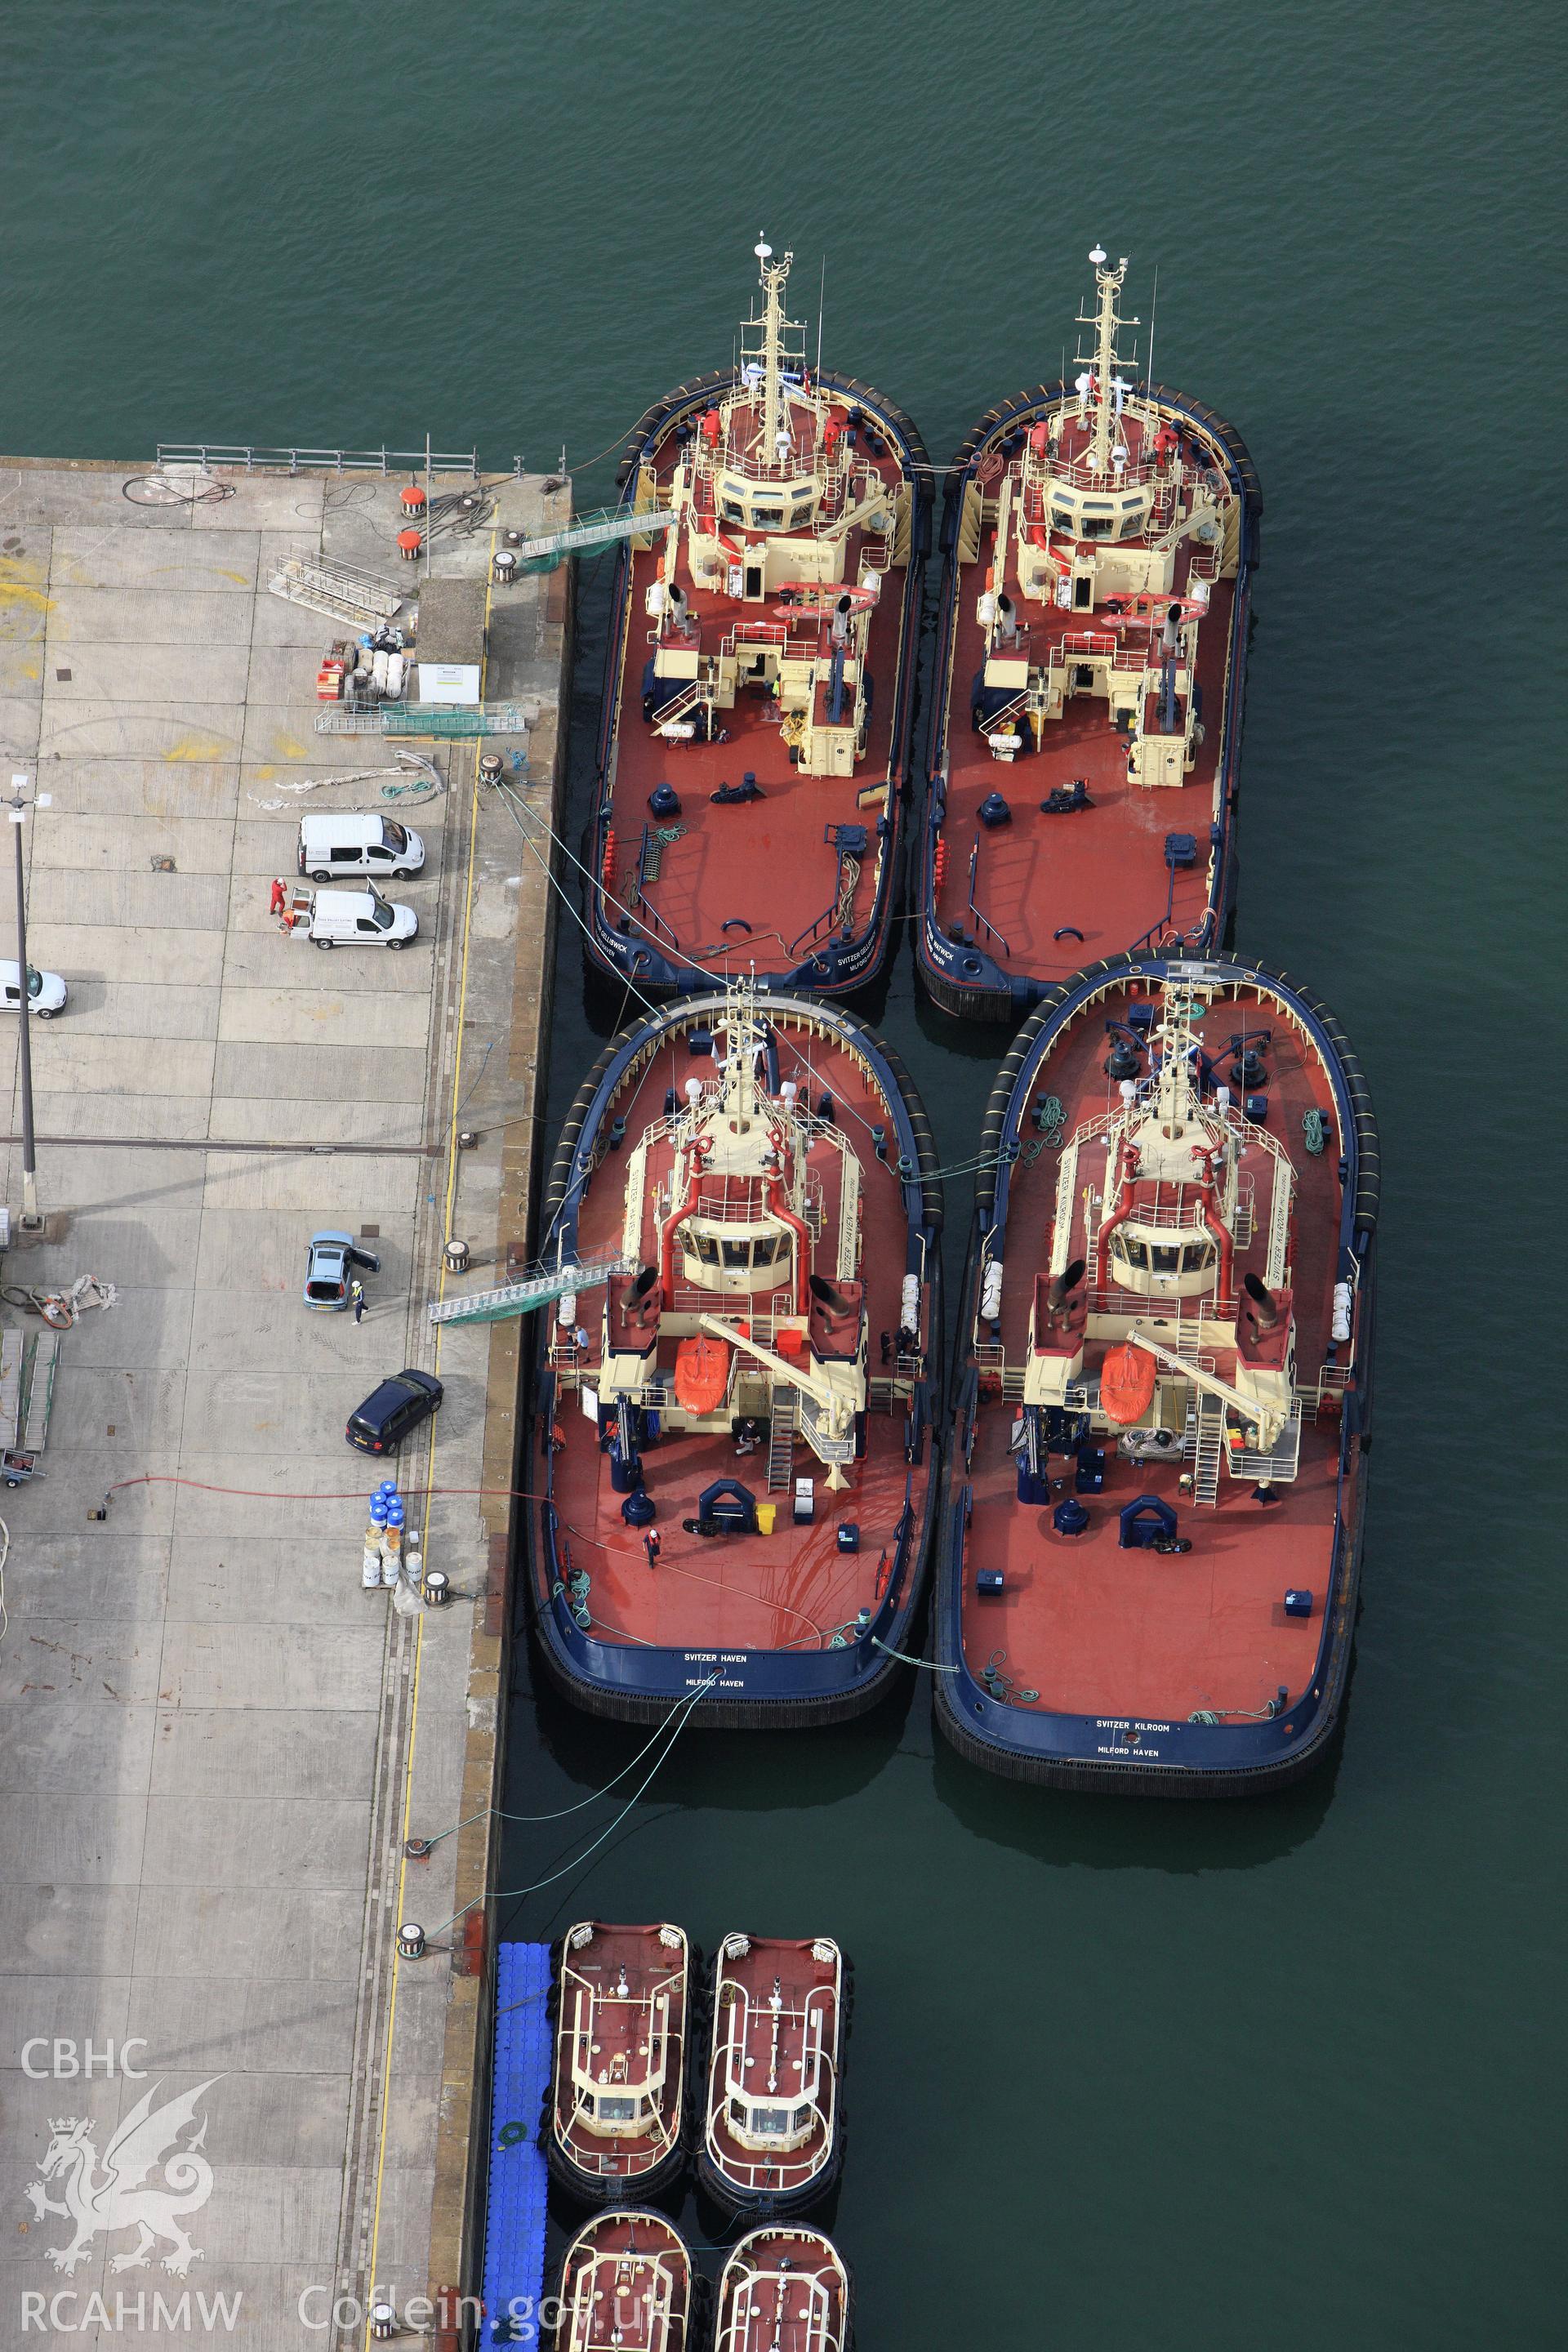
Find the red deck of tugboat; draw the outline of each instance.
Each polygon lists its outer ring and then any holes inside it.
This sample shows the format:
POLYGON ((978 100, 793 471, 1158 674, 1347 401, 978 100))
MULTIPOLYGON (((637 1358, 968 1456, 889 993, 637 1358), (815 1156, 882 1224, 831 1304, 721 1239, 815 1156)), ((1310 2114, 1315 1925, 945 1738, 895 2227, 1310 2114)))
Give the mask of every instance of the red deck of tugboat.
MULTIPOLYGON (((660 1555, 650 1568, 638 1533, 626 1526, 593 1425, 571 1400, 562 1400, 557 1417, 556 1501, 574 1566, 590 1573, 595 1639, 665 1647, 820 1648, 863 1607, 873 1608, 880 1554, 892 1555, 906 1488, 902 1414, 868 1412, 866 1457, 848 1466, 848 1490, 829 1494, 824 1466, 798 1444, 793 1470, 816 1480, 816 1516, 812 1524, 794 1524, 791 1492, 766 1493, 767 1448, 740 1458, 728 1433, 675 1433, 645 1453, 646 1482, 657 1506, 660 1555), (704 1487, 731 1475, 779 1507, 770 1536, 708 1538, 683 1530, 704 1487), (839 1551, 836 1526, 841 1518, 859 1525, 859 1552, 839 1551)), ((889 1123, 887 1108, 860 1061, 828 1039, 780 1024, 780 1072, 809 1087, 813 1103, 826 1090, 861 1156, 862 1268, 875 1377, 879 1333, 897 1330, 908 1240, 902 1192, 891 1165, 875 1160, 868 1128, 889 1123)), ((613 1108, 633 1139, 662 1113, 666 1090, 711 1068, 677 1041, 663 1044, 613 1108)), ((578 1238, 584 1255, 620 1247, 626 1160, 612 1151, 600 1166, 580 1207, 578 1238)), ((819 1147, 812 1155, 825 1186, 822 1258, 828 1265, 837 1228, 839 1154, 819 1147)), ((658 1262, 652 1192, 669 1169, 668 1147, 650 1151, 641 1246, 645 1262, 658 1262)), ((743 1302, 681 1290, 678 1305, 743 1313, 743 1302)), ((660 1339, 658 1369, 672 1378, 676 1343, 660 1339)))
MULTIPOLYGON (((717 975, 793 969, 811 950, 801 938, 833 902, 839 862, 823 838, 827 824, 864 824, 873 837, 855 887, 851 929, 858 933, 869 919, 875 880, 875 826, 882 804, 858 807, 858 794, 887 780, 897 706, 905 570, 890 568, 870 623, 867 669, 876 684, 865 756, 850 777, 811 776, 794 767, 763 697, 743 689, 721 718, 730 738, 725 742, 666 741, 643 717, 641 680, 651 645, 645 597, 677 536, 672 531, 632 555, 619 700, 611 822, 619 846, 609 890, 658 951, 679 964, 675 948, 717 975), (643 922, 637 905, 637 861, 650 793, 668 782, 680 795, 682 835, 661 848, 658 877, 643 893, 661 920, 643 922), (739 785, 749 771, 764 796, 759 801, 715 806, 708 796, 724 783, 739 785), (724 924, 738 920, 751 928, 725 932, 724 924)), ((699 585, 689 571, 682 533, 676 581, 685 593, 699 635, 683 642, 710 655, 732 627, 780 623, 776 599, 747 603, 699 585)), ((847 535, 844 584, 855 584, 862 548, 885 551, 887 541, 856 528, 847 535)), ((904 477, 895 455, 866 457, 863 439, 856 457, 896 489, 904 477)), ((672 432, 653 459, 659 483, 666 486, 680 454, 672 432)), ((828 415, 844 424, 850 403, 828 404, 828 415)), ((773 541, 795 535, 810 546, 811 534, 773 531, 773 541)), ((816 643, 797 624, 795 641, 816 643)))
MULTIPOLYGON (((962 924, 1005 971, 1060 981, 1089 962, 1124 950, 1168 918, 1173 931, 1191 932, 1205 913, 1215 773, 1224 745, 1223 708, 1235 582, 1216 580, 1198 631, 1197 677, 1206 735, 1181 787, 1145 787, 1127 777, 1127 738, 1111 724, 1104 699, 1086 693, 1068 699, 1060 718, 1045 722, 1039 751, 999 762, 971 723, 972 686, 985 658, 984 635, 975 607, 994 555, 988 533, 979 561, 964 568, 959 580, 947 725, 946 861, 935 911, 944 933, 962 924), (1079 779, 1086 781, 1093 807, 1068 814, 1046 814, 1038 803, 1079 779), (1173 897, 1163 846, 1170 833, 1189 833, 1197 845, 1194 864, 1175 870, 1173 897), (997 791, 1011 803, 1012 822, 989 828, 977 820, 979 803, 997 791), (974 904, 1001 939, 976 926, 969 906, 970 858, 976 839, 980 845, 974 904), (1068 926, 1077 935, 1056 940, 1055 931, 1068 926)), ((1046 647, 1081 630, 1115 637, 1129 654, 1149 643, 1150 630, 1101 605, 1078 614, 1023 599, 1017 585, 1014 543, 1004 585, 1016 603, 1020 625, 1019 657, 1043 663, 1046 647)), ((1082 455, 1089 429, 1069 422, 1060 436, 1063 459, 1082 455)), ((1184 595, 1194 552, 1190 541, 1178 551, 1174 595, 1184 595)), ((981 461, 981 485, 993 492, 1002 462, 999 454, 981 461)))
POLYGON ((714 2335, 714 2352, 840 2352, 847 2340, 847 2297, 846 2275, 831 2242, 817 2231, 782 2224, 752 2231, 738 2244, 721 2273, 714 2335))
MULTIPOLYGON (((1005 1570, 1004 1594, 984 1599, 966 1579, 963 1622, 966 1662, 976 1675, 998 1651, 1014 1683, 1037 1690, 1042 1709, 1094 1716, 1184 1720, 1196 1710, 1261 1711, 1281 1685, 1299 1695, 1309 1682, 1319 1644, 1336 1502, 1339 1422, 1304 1411, 1299 1477, 1268 1507, 1252 1499, 1250 1482, 1221 1471, 1218 1505, 1202 1507, 1178 1492, 1174 1465, 1121 1460, 1110 1440, 1104 1493, 1088 1499, 1090 1530, 1073 1539, 1054 1533, 1050 1510, 1020 1505, 1008 1443, 1015 1406, 997 1398, 982 1407, 973 1462, 973 1513, 968 1562, 1005 1570), (1147 1492, 1173 1503, 1194 1549, 1180 1556, 1119 1548, 1119 1509, 1147 1492), (1287 1617, 1282 1601, 1288 1587, 1316 1592, 1311 1618, 1287 1617)), ((1249 1017, 1274 1033, 1268 1056, 1268 1129, 1289 1154, 1297 1178, 1292 1256, 1299 1383, 1315 1381, 1328 1345, 1341 1206, 1333 1093, 1315 1051, 1272 1003, 1226 998, 1210 1007, 1201 1032, 1214 1053, 1249 1017), (1311 1108, 1324 1114, 1330 1139, 1321 1157, 1301 1149, 1303 1114, 1311 1108)), ((1035 1276, 1047 1268, 1058 1174, 1058 1155, 1048 1150, 1012 1169, 1005 1255, 1003 1331, 1009 1361, 1025 1360, 1035 1276)), ((1127 996, 1109 996, 1081 1014, 1039 1072, 1037 1090, 1054 1092, 1067 1109, 1067 1136, 1115 1098, 1104 1074, 1106 1018, 1126 1018, 1127 996)), ((1236 1279, 1264 1267, 1263 1233, 1236 1255, 1236 1279)), ((1213 1369, 1226 1379, 1235 1357, 1218 1352, 1213 1369)), ((1086 1370, 1103 1350, 1092 1341, 1086 1370)), ((1072 1467, 1058 1455, 1052 1473, 1072 1467)))
POLYGON ((562 2321, 557 2339, 558 2352, 685 2352, 690 2313, 691 2257, 675 2230, 658 2214, 617 2210, 590 2221, 574 2239, 563 2263, 561 2290, 562 2321))
POLYGON ((563 1958, 553 2101, 557 2138, 578 2167, 594 2177, 621 2176, 630 2188, 666 2159, 679 2138, 689 1996, 688 1947, 664 1944, 659 1925, 626 1927, 593 1922, 591 1941, 574 1951, 569 1933, 563 1958), (574 2059, 607 2090, 635 2095, 663 2073, 658 2127, 631 2137, 603 2137, 590 2132, 575 2112, 571 2068, 574 2059), (654 2002, 659 1994, 668 1994, 668 2022, 660 2044, 654 2002))

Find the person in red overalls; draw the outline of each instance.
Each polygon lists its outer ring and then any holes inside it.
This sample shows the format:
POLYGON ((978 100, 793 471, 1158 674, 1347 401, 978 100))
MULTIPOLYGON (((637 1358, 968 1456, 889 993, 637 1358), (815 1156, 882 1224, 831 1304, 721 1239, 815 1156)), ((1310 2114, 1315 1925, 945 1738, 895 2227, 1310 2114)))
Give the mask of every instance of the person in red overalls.
POLYGON ((287 901, 287 892, 285 884, 281 878, 275 878, 271 885, 269 913, 275 918, 283 914, 287 901))

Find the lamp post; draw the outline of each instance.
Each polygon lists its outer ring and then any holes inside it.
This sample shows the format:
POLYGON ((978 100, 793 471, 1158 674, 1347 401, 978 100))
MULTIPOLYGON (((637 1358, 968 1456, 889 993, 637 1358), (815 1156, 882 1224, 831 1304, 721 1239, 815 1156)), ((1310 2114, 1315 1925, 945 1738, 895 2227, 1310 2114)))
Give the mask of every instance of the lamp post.
MULTIPOLYGON (((21 1097, 23 1180, 22 1231, 37 1233, 44 1223, 38 1205, 29 1023, 30 996, 26 920, 26 891, 23 845, 23 826, 29 804, 26 795, 29 779, 26 773, 12 773, 12 795, 6 812, 14 829, 16 910, 19 1014, 19 1068, 21 1097)), ((48 805, 49 794, 36 794, 32 805, 41 807, 48 805)))

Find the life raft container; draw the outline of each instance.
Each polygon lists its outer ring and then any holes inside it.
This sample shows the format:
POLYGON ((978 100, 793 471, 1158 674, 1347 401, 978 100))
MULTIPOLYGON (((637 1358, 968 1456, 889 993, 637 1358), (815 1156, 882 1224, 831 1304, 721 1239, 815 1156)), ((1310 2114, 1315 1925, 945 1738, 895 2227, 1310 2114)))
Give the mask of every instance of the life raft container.
POLYGON ((1100 1405, 1107 1418, 1124 1427, 1141 1422, 1153 1400, 1158 1369, 1153 1355, 1129 1341, 1109 1349, 1102 1364, 1100 1379, 1100 1405))

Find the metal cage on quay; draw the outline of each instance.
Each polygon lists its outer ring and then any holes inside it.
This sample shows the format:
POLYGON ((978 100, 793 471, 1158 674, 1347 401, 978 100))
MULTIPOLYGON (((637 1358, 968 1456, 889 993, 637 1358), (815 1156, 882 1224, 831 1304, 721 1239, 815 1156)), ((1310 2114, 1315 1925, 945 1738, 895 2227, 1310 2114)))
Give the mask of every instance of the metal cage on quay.
POLYGON ((960 1320, 960 1379, 938 1547, 936 1719, 962 1756, 1003 1776, 1050 1785, 1184 1795, 1238 1794, 1292 1780, 1321 1755, 1339 1713, 1348 1671, 1360 1564, 1372 1387, 1379 1143, 1365 1081, 1339 1022, 1299 985, 1260 962, 1117 957, 1051 989, 1005 1056, 982 1132, 984 1159, 960 1320))
POLYGON ((653 1722, 687 1702, 700 1723, 779 1727, 843 1720, 875 1704, 899 1671, 916 1609, 934 1507, 942 1389, 941 1185, 925 1112, 893 1050, 846 1012, 738 982, 722 994, 686 1000, 630 1026, 606 1048, 570 1112, 546 1195, 544 1252, 568 1265, 617 1253, 638 1271, 608 1278, 590 1330, 577 1296, 563 1297, 540 1336, 534 1423, 544 1492, 531 1518, 534 1628, 549 1672, 574 1700, 594 1712, 653 1722))
POLYGON ((786 317, 784 299, 792 257, 758 244, 759 304, 742 327, 740 365, 688 382, 648 410, 627 442, 620 470, 626 509, 648 519, 620 556, 610 624, 586 887, 590 956, 613 975, 658 996, 752 971, 763 981, 837 995, 872 982, 887 957, 896 909, 931 471, 912 424, 878 391, 809 362, 804 325, 786 317))
POLYGON ((942 536, 944 562, 918 887, 917 963, 926 992, 942 1009, 970 1018, 1012 1022, 1090 958, 1123 951, 1210 952, 1223 942, 1235 889, 1235 820, 1251 578, 1258 559, 1262 499, 1256 470, 1237 429, 1199 402, 1152 379, 1147 346, 1142 375, 1121 349, 1119 299, 1128 266, 1094 249, 1095 298, 1079 320, 1089 335, 1074 379, 1043 383, 992 408, 965 440, 949 474, 942 536))

